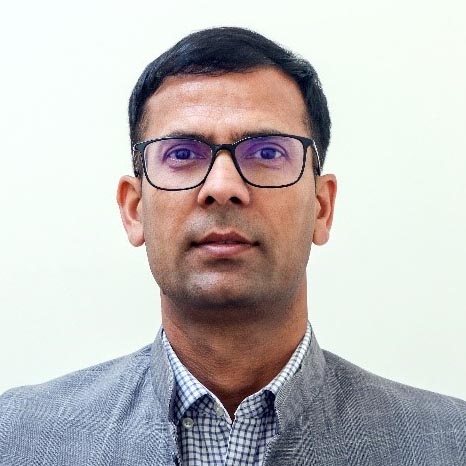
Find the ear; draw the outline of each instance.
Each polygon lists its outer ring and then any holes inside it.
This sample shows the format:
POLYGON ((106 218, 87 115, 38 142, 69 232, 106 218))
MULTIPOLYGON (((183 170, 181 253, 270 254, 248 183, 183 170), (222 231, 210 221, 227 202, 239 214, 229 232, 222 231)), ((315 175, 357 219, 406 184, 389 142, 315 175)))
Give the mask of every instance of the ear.
POLYGON ((123 224, 130 242, 134 246, 141 246, 144 242, 143 224, 141 215, 142 203, 142 185, 140 179, 130 176, 123 176, 120 180, 118 186, 116 199, 119 206, 121 216, 123 224))
POLYGON ((316 178, 316 192, 315 215, 315 221, 313 237, 313 243, 317 245, 323 245, 328 241, 331 227, 333 221, 334 207, 337 189, 337 184, 336 177, 331 174, 327 174, 316 178))

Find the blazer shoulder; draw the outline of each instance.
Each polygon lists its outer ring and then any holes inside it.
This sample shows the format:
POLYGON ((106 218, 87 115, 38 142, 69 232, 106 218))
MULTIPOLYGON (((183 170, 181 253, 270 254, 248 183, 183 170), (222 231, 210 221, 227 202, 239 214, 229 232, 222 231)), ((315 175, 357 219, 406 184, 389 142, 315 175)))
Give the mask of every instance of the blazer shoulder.
POLYGON ((113 409, 113 402, 126 391, 132 391, 133 386, 140 385, 149 366, 150 350, 150 344, 136 352, 70 373, 41 384, 22 386, 13 388, 0 395, 0 434, 2 429, 9 420, 15 419, 15 423, 20 420, 33 419, 45 421, 51 421, 66 411, 70 417, 79 416, 79 413, 96 411, 102 415, 113 409))
POLYGON ((391 418, 394 423, 404 421, 416 425, 422 430, 423 428, 431 430, 435 428, 465 432, 466 426, 466 402, 460 399, 407 385, 382 377, 364 369, 328 351, 323 350, 327 364, 328 374, 328 382, 335 386, 347 403, 352 403, 367 412, 375 412, 381 415, 386 414, 387 423, 391 418))
POLYGON ((148 345, 137 352, 62 376, 42 384, 12 388, 0 397, 0 466, 18 464, 65 464, 69 465, 96 464, 134 464, 134 458, 141 458, 141 465, 150 457, 159 465, 166 452, 167 434, 166 424, 154 392, 150 366, 152 345, 148 345), (101 461, 96 458, 106 458, 105 462, 101 461))

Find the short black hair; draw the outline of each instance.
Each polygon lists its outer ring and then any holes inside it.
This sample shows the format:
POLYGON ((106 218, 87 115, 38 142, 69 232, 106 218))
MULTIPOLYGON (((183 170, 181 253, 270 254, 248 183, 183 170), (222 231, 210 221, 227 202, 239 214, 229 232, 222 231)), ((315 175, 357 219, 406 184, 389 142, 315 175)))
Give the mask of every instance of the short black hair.
MULTIPOLYGON (((264 66, 275 66, 293 79, 300 88, 306 105, 311 133, 316 142, 322 166, 330 140, 330 130, 331 122, 326 98, 321 86, 317 73, 309 62, 256 32, 244 28, 234 27, 216 27, 195 32, 185 37, 149 64, 139 78, 132 92, 129 102, 129 115, 130 137, 132 145, 140 141, 144 116, 145 103, 161 85, 165 78, 170 76, 195 74, 218 75, 231 72, 243 72, 264 66)), ((133 166, 136 177, 141 174, 140 158, 133 155, 133 166)))

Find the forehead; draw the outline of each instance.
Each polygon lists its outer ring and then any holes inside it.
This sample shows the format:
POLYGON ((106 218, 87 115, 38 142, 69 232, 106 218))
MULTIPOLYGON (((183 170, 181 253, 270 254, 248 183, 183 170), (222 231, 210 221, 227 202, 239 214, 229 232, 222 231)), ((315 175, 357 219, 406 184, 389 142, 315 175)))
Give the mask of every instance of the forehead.
POLYGON ((265 67, 241 73, 228 73, 216 76, 206 75, 179 75, 167 78, 146 103, 142 127, 144 139, 166 136, 174 133, 199 134, 213 142, 226 142, 240 139, 243 135, 251 132, 272 131, 309 136, 309 128, 305 103, 299 88, 293 79, 274 67, 265 67))

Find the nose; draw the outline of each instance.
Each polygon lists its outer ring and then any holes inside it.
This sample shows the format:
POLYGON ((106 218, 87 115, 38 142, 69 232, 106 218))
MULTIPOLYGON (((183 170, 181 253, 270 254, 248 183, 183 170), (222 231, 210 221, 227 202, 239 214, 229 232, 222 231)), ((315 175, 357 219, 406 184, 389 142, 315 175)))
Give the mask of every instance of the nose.
POLYGON ((198 203, 204 206, 216 203, 222 206, 226 205, 230 202, 234 204, 248 205, 250 201, 250 194, 248 185, 241 177, 236 168, 229 152, 224 150, 219 152, 209 173, 198 194, 198 203))

